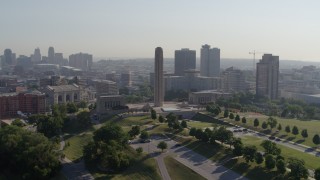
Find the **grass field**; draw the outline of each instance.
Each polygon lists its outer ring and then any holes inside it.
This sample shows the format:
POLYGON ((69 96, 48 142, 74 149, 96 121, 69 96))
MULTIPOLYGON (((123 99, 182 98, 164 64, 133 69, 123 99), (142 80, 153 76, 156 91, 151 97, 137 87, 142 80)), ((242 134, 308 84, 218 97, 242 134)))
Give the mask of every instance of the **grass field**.
POLYGON ((116 123, 120 125, 121 126, 125 126, 140 125, 140 126, 142 125, 151 124, 155 122, 157 122, 157 120, 152 120, 149 116, 143 115, 145 116, 139 116, 127 117, 119 120, 113 121, 116 123))
POLYGON ((227 126, 229 125, 221 121, 219 121, 219 120, 209 116, 201 113, 197 113, 194 117, 191 118, 192 120, 197 121, 211 123, 218 125, 222 125, 227 126))
POLYGON ((191 121, 187 122, 187 124, 189 127, 202 128, 212 127, 213 125, 213 123, 204 122, 196 121, 191 121))
POLYGON ((200 180, 205 180, 205 178, 204 178, 192 170, 187 167, 170 156, 168 156, 164 158, 164 161, 169 174, 172 180, 185 180, 189 179, 200 180))
POLYGON ((146 156, 137 157, 137 158, 133 164, 127 169, 123 171, 119 174, 109 174, 97 171, 96 169, 91 169, 89 166, 89 169, 91 173, 94 177, 96 179, 103 179, 124 180, 140 179, 145 180, 161 180, 160 172, 154 158, 150 158, 145 155, 146 156))
POLYGON ((86 134, 75 135, 65 139, 66 145, 64 150, 63 151, 63 152, 67 158, 73 161, 79 160, 83 155, 83 148, 88 142, 92 140, 92 134, 88 133, 84 133, 86 134))
MULTIPOLYGON (((305 164, 308 169, 315 169, 319 167, 320 167, 320 157, 316 157, 312 155, 290 148, 286 147, 287 146, 279 145, 277 143, 277 145, 281 150, 281 155, 287 159, 290 157, 296 157, 305 161, 305 164)), ((259 138, 251 136, 243 136, 245 137, 241 137, 242 141, 245 145, 254 145, 259 149, 257 150, 263 151, 264 149, 259 145, 261 144, 263 140, 259 138)))
MULTIPOLYGON (((296 143, 300 143, 304 144, 308 146, 315 147, 315 144, 313 144, 312 139, 315 134, 320 134, 319 127, 320 129, 320 121, 315 120, 309 121, 305 121, 294 119, 288 119, 277 117, 275 117, 277 120, 282 126, 282 130, 278 133, 276 134, 274 133, 275 136, 286 139, 287 140, 292 141, 296 143), (288 135, 285 131, 285 126, 289 125, 291 129, 291 131, 293 126, 297 126, 299 130, 299 134, 303 129, 307 129, 309 134, 308 138, 304 139, 300 134, 298 135, 296 136, 290 133, 288 135)), ((246 117, 247 121, 246 125, 241 123, 242 122, 237 122, 233 120, 227 119, 225 120, 231 121, 236 124, 243 125, 250 128, 253 128, 253 122, 255 118, 258 118, 260 125, 258 129, 259 131, 263 131, 262 127, 261 129, 261 124, 268 119, 268 116, 256 114, 248 113, 239 113, 240 117, 246 117)), ((273 132, 275 132, 276 128, 274 128, 273 132)))

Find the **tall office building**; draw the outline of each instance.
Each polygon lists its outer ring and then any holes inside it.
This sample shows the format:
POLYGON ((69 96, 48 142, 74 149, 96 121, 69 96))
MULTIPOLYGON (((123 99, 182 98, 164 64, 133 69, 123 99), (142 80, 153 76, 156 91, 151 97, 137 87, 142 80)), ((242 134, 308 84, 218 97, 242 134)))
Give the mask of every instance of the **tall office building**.
POLYGON ((192 69, 196 69, 196 51, 194 50, 190 50, 186 48, 183 49, 175 51, 175 75, 182 76, 184 75, 184 71, 187 70, 192 69))
POLYGON ((37 48, 34 50, 34 54, 32 56, 32 62, 38 63, 41 62, 41 55, 40 50, 41 49, 37 48))
POLYGON ((206 44, 204 45, 203 45, 201 49, 200 60, 200 72, 201 76, 212 77, 219 77, 220 73, 220 49, 216 48, 210 48, 210 46, 206 44))
POLYGON ((161 47, 157 47, 155 50, 155 71, 154 69, 155 74, 155 78, 154 95, 154 105, 157 107, 161 107, 163 106, 164 96, 164 92, 163 69, 163 51, 161 47))
POLYGON ((64 61, 63 57, 63 53, 55 53, 54 58, 54 63, 52 64, 56 64, 63 65, 63 61, 64 61))
POLYGON ((52 64, 56 64, 54 62, 54 58, 55 54, 54 49, 53 47, 49 47, 48 52, 48 63, 52 64))
POLYGON ((14 52, 13 54, 11 49, 5 49, 4 52, 3 58, 2 62, 3 66, 10 65, 15 65, 16 60, 16 56, 14 52))
POLYGON ((93 56, 89 54, 83 53, 79 53, 77 54, 73 54, 69 56, 69 66, 75 67, 81 69, 85 71, 89 71, 91 69, 93 58, 93 56))
POLYGON ((278 88, 279 68, 279 56, 274 56, 271 54, 264 54, 261 60, 257 63, 256 74, 256 95, 259 96, 263 96, 267 97, 271 99, 276 99, 278 96, 278 88))

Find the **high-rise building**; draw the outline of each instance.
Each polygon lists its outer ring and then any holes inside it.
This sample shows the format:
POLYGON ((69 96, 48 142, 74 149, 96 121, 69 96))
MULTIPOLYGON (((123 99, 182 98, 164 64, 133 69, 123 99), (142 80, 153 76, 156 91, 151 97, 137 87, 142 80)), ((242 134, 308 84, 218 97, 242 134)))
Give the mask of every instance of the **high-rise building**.
POLYGON ((175 51, 175 75, 182 76, 184 75, 184 71, 187 70, 192 69, 196 69, 196 51, 194 50, 190 50, 186 48, 183 49, 175 51))
POLYGON ((204 44, 201 49, 200 60, 200 72, 201 76, 214 77, 218 77, 220 74, 220 49, 216 48, 210 48, 210 45, 204 44))
POLYGON ((56 64, 63 65, 63 60, 64 62, 63 57, 63 53, 55 53, 54 58, 54 63, 52 64, 56 64))
POLYGON ((48 52, 48 63, 52 64, 56 64, 54 62, 54 58, 55 54, 54 49, 53 47, 49 47, 48 52))
POLYGON ((41 55, 39 47, 38 49, 37 47, 34 51, 34 53, 32 57, 32 61, 36 63, 42 62, 41 61, 41 55))
POLYGON ((278 98, 278 88, 279 68, 279 56, 274 56, 271 54, 264 54, 261 60, 257 63, 256 74, 256 95, 259 96, 264 96, 270 98, 270 99, 274 99, 278 98))
POLYGON ((163 106, 164 96, 164 92, 163 69, 163 51, 161 47, 157 47, 155 50, 155 71, 154 69, 155 74, 155 78, 154 95, 154 105, 157 107, 161 107, 163 106))
POLYGON ((69 56, 69 66, 75 67, 81 69, 85 71, 89 71, 91 69, 93 58, 93 56, 89 54, 83 53, 79 53, 77 54, 73 54, 69 56))
POLYGON ((222 84, 221 82, 221 85, 223 90, 227 92, 245 92, 249 89, 249 85, 245 80, 245 76, 244 72, 238 69, 233 68, 235 67, 230 67, 221 73, 222 84))
POLYGON ((131 78, 131 72, 129 71, 127 72, 125 72, 121 73, 120 78, 120 83, 122 87, 131 87, 132 83, 131 78))
POLYGON ((15 65, 16 60, 16 56, 15 53, 12 53, 11 49, 6 49, 4 50, 3 61, 2 59, 3 66, 11 65, 15 65))

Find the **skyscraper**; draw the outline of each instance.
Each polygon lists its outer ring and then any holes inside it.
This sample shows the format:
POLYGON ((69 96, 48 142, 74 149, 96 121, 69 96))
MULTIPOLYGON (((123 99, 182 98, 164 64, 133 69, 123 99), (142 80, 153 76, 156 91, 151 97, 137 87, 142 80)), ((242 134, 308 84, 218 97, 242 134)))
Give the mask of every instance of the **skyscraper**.
POLYGON ((16 63, 16 55, 14 52, 13 54, 11 49, 6 49, 5 48, 3 57, 2 62, 2 66, 6 66, 15 65, 16 63))
POLYGON ((83 53, 76 53, 78 54, 73 54, 69 56, 69 66, 70 66, 74 67, 79 68, 85 71, 89 71, 90 70, 92 65, 93 57, 91 54, 83 53))
POLYGON ((185 49, 177 50, 175 52, 175 75, 182 76, 184 75, 184 71, 187 70, 192 69, 196 69, 196 51, 194 50, 190 50, 186 48, 185 49))
POLYGON ((54 64, 57 64, 62 65, 63 63, 63 53, 55 53, 54 58, 54 64))
POLYGON ((154 95, 154 105, 157 107, 161 107, 163 106, 164 96, 164 89, 163 84, 164 86, 163 77, 163 51, 161 47, 157 47, 155 50, 155 71, 154 69, 155 74, 155 78, 154 95))
POLYGON ((218 77, 220 74, 220 49, 216 48, 211 48, 210 50, 210 45, 204 44, 201 49, 200 60, 200 72, 201 76, 214 77, 218 77))
POLYGON ((263 96, 267 97, 271 99, 276 99, 278 96, 278 88, 279 68, 279 56, 274 56, 271 54, 264 54, 261 60, 257 63, 256 76, 256 95, 259 96, 263 96))
POLYGON ((54 49, 53 47, 49 47, 48 52, 48 63, 52 64, 56 64, 54 62, 54 58, 55 54, 54 49))
POLYGON ((41 62, 41 55, 39 47, 38 49, 37 47, 34 51, 34 53, 32 57, 32 61, 36 63, 41 62))

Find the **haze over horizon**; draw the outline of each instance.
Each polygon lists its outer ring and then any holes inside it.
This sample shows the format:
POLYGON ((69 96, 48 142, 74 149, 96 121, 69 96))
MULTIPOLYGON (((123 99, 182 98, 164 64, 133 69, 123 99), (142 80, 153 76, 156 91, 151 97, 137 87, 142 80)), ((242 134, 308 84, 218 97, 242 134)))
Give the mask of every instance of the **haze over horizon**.
MULTIPOLYGON (((320 26, 319 22, 320 16, 320 1, 312 0, 308 1, 288 0, 279 1, 275 0, 265 1, 244 0, 240 1, 212 1, 208 0, 200 1, 183 0, 175 1, 164 0, 160 1, 139 0, 133 1, 124 0, 114 1, 104 1, 100 0, 94 1, 74 0, 64 1, 60 0, 52 1, 31 0, 27 1, 7 1, 1 0, 0 6, 1 16, 0 50, 2 55, 4 49, 9 48, 17 54, 30 55, 36 47, 40 47, 42 55, 47 55, 49 45, 53 46, 56 52, 63 52, 65 57, 73 53, 84 52, 92 54, 96 57, 143 58, 153 58, 155 47, 160 46, 164 48, 164 57, 170 58, 174 57, 174 50, 188 48, 196 50, 199 58, 201 45, 208 44, 221 49, 221 58, 252 59, 252 55, 247 52, 254 50, 279 55, 281 60, 292 60, 319 61, 320 33, 320 26)), ((255 59, 260 59, 262 54, 257 54, 255 59)))

